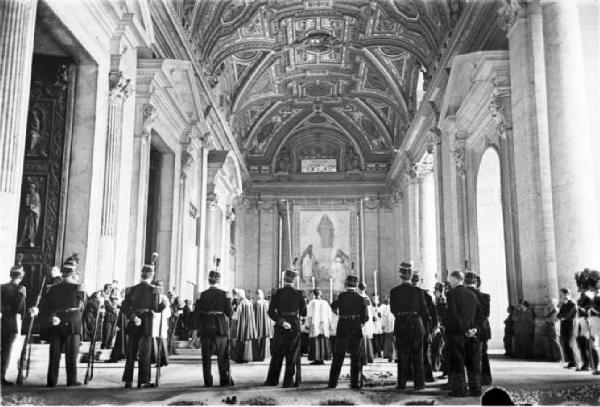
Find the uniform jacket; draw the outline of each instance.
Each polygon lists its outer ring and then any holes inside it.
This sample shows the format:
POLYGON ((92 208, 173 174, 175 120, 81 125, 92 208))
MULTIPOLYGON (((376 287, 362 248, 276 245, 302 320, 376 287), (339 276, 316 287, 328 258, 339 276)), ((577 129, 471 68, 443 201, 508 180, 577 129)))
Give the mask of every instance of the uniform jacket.
POLYGON ((438 324, 438 317, 436 307, 431 296, 426 289, 422 289, 426 304, 428 315, 428 319, 426 324, 424 320, 425 327, 429 333, 432 333, 435 328, 438 324))
POLYGON ((57 330, 63 335, 80 335, 82 331, 82 319, 83 307, 86 301, 86 294, 82 286, 78 284, 71 283, 67 281, 60 281, 62 282, 50 286, 46 294, 43 298, 41 308, 45 308, 48 314, 48 323, 50 331, 57 330), (52 325, 52 320, 54 316, 58 317, 60 321, 59 325, 55 326, 52 325), (65 309, 72 309, 77 307, 79 311, 74 311, 64 312, 65 309))
POLYGON ((229 334, 229 325, 228 318, 231 318, 233 312, 231 300, 227 296, 226 292, 216 287, 211 287, 201 293, 199 298, 196 302, 192 316, 193 326, 198 329, 199 335, 207 337, 226 336, 229 334), (218 315, 209 315, 208 312, 218 312, 223 313, 218 315))
POLYGON ((446 331, 449 335, 463 335, 472 328, 480 328, 483 324, 481 307, 477 295, 463 285, 459 285, 449 291, 447 297, 447 305, 448 303, 446 331))
POLYGON ((472 287, 468 287, 477 297, 480 303, 480 310, 482 314, 480 317, 481 325, 478 329, 479 333, 479 338, 483 341, 489 341, 491 338, 491 329, 489 324, 490 308, 490 294, 483 293, 472 287))
POLYGON ((269 317, 276 323, 275 327, 275 331, 283 329, 282 324, 284 321, 290 323, 292 326, 292 330, 300 331, 300 321, 298 316, 292 314, 296 314, 304 318, 307 314, 307 306, 305 293, 292 287, 291 285, 285 285, 285 286, 277 290, 271 299, 269 306, 268 313, 269 317))
POLYGON ((429 320, 429 314, 427 310, 427 306, 423 291, 419 287, 414 287, 410 284, 402 284, 390 290, 390 305, 391 313, 395 316, 402 313, 415 313, 420 316, 424 324, 429 320))
POLYGON ((0 285, 1 313, 2 311, 1 326, 1 330, 6 333, 11 334, 20 334, 21 322, 22 318, 25 313, 26 303, 26 288, 15 284, 11 282, 0 285))
POLYGON ((336 335, 337 337, 356 338, 363 338, 362 326, 368 319, 368 309, 367 304, 361 295, 354 291, 349 290, 339 294, 337 302, 339 319, 336 335), (352 318, 344 318, 349 316, 352 318))
POLYGON ((160 312, 165 308, 164 304, 160 301, 160 295, 158 287, 143 281, 136 285, 127 288, 124 300, 122 304, 122 310, 129 320, 126 331, 129 335, 135 332, 144 336, 151 337, 153 332, 153 321, 154 319, 153 312, 160 312), (135 326, 133 319, 136 316, 142 320, 140 326, 135 326))
POLYGON ((563 303, 560 307, 559 313, 557 317, 560 319, 560 332, 561 336, 568 336, 573 335, 575 326, 575 319, 577 312, 577 308, 575 303, 570 299, 565 303, 563 303))

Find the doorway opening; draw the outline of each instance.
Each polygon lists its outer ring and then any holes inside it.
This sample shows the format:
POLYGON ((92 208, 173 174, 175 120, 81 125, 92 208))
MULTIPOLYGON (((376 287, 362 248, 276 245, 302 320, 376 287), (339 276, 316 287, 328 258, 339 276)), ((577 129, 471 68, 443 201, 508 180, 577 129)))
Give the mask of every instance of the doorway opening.
POLYGON ((507 315, 508 299, 507 270, 506 264, 504 226, 501 185, 500 162, 497 151, 493 148, 488 148, 482 158, 477 177, 477 222, 480 274, 482 281, 481 291, 491 294, 490 315, 490 325, 492 329, 492 339, 489 343, 489 349, 503 349, 503 322, 507 315))
POLYGON ((161 176, 160 172, 161 166, 161 153, 152 145, 150 152, 148 186, 146 224, 145 247, 144 255, 146 264, 150 264, 152 253, 159 251, 158 250, 159 223, 160 211, 160 182, 161 176))

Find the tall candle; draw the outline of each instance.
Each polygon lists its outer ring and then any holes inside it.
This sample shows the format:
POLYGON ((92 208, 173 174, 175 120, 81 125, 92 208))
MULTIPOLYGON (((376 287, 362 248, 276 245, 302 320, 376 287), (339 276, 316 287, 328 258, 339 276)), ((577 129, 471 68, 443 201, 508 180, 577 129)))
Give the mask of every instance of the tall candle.
POLYGON ((314 276, 311 277, 312 283, 312 288, 314 291, 315 287, 315 280, 314 276))
POLYGON ((331 278, 329 278, 329 296, 330 304, 333 300, 333 279, 331 278))
POLYGON ((376 270, 375 269, 373 273, 374 285, 374 293, 376 297, 378 295, 377 280, 377 275, 378 271, 376 270))

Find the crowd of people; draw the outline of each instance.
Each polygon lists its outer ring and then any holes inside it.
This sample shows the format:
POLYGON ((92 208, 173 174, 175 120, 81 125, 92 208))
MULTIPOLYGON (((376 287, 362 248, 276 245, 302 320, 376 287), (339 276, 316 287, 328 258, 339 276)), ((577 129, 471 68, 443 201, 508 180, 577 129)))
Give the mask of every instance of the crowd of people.
POLYGON ((599 357, 600 353, 600 297, 597 293, 600 282, 600 274, 596 271, 587 269, 581 272, 576 273, 575 279, 578 287, 579 298, 574 302, 570 288, 563 288, 559 290, 559 299, 551 298, 542 315, 543 325, 538 342, 535 338, 535 326, 536 314, 534 309, 526 300, 519 300, 519 306, 509 306, 507 310, 508 315, 504 322, 504 340, 505 355, 517 358, 530 359, 540 357, 552 362, 567 362, 565 368, 580 371, 591 371, 595 375, 600 375, 599 357), (536 342, 540 345, 536 355, 536 342))
MULTIPOLYGON (((138 388, 155 387, 151 372, 152 365, 166 366, 169 362, 169 356, 177 352, 177 344, 201 349, 204 384, 212 387, 211 360, 216 353, 221 386, 233 385, 229 360, 239 363, 270 360, 269 370, 264 385, 278 386, 284 359, 286 364, 283 380, 283 387, 301 386, 301 355, 307 355, 311 365, 322 365, 332 359, 328 382, 330 389, 337 386, 344 358, 350 354, 351 388, 361 388, 363 384, 362 368, 378 357, 397 364, 397 389, 405 390, 407 381, 412 381, 416 390, 424 389, 426 382, 435 382, 434 372, 441 372, 437 379, 449 379, 445 385, 451 396, 480 396, 482 386, 492 384, 492 377, 487 349, 491 334, 489 319, 491 297, 480 290, 481 278, 474 272, 451 271, 446 283, 437 282, 432 295, 421 287, 422 279, 409 263, 401 263, 398 274, 402 283, 391 290, 383 301, 376 295, 368 296, 366 285, 354 274, 347 275, 343 292, 337 292, 327 301, 318 287, 311 290, 309 302, 305 291, 295 288, 299 276, 295 270, 285 270, 283 287, 271 290, 266 297, 262 289, 249 296, 243 289, 221 290, 218 264, 208 275, 209 288, 198 295, 194 304, 165 291, 163 282, 155 280, 153 263, 142 267, 140 284, 123 289, 114 281, 88 297, 78 281, 78 259, 74 254, 63 263, 61 276, 54 274, 44 290, 41 304, 25 310, 26 292, 21 283, 25 272, 19 263, 11 271, 11 282, 2 286, 2 385, 12 385, 5 377, 12 344, 19 331, 16 322, 17 316, 39 317, 41 338, 50 344, 47 384, 51 388, 57 384, 61 352, 65 353, 68 386, 79 386, 76 369, 80 340, 98 344, 99 349, 111 349, 109 362, 126 361, 122 379, 126 388, 132 388, 134 367, 138 366, 138 388)), ((552 299, 544 320, 545 353, 552 361, 567 360, 567 368, 598 371, 598 357, 600 345, 600 275, 594 271, 586 270, 576 275, 581 297, 574 303, 567 288, 560 291, 560 302, 552 299)), ((507 355, 526 358, 534 355, 535 311, 526 301, 520 300, 518 306, 509 308, 509 316, 506 320, 504 342, 507 355)))

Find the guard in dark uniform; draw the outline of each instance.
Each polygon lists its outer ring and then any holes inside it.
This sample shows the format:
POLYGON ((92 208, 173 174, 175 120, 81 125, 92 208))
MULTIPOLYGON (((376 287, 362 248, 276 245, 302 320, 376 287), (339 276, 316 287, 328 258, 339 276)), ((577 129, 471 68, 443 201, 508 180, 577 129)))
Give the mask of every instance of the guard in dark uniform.
MULTIPOLYGON (((13 345, 16 338, 21 332, 22 320, 25 315, 26 305, 26 291, 25 287, 20 285, 24 276, 24 270, 21 263, 23 257, 19 254, 15 266, 11 268, 10 273, 11 282, 0 285, 1 315, 0 325, 1 333, 1 380, 2 386, 10 386, 14 384, 6 380, 6 373, 10 359, 13 345)), ((37 308, 32 307, 30 313, 33 315, 37 314, 37 308)))
POLYGON ((483 323, 481 319, 482 313, 477 295, 463 285, 464 281, 464 274, 459 271, 453 271, 450 276, 451 289, 446 296, 448 305, 446 330, 448 343, 449 369, 449 379, 450 397, 464 397, 469 396, 479 397, 481 393, 481 345, 478 335, 479 328, 483 323), (468 393, 465 380, 465 368, 466 366, 469 387, 468 393))
POLYGON ((341 370, 346 353, 350 353, 351 365, 351 371, 350 375, 351 383, 351 388, 358 389, 362 387, 361 366, 361 354, 360 349, 363 338, 362 326, 368 319, 368 313, 367 304, 362 296, 357 291, 359 280, 358 275, 350 275, 346 276, 345 285, 346 291, 339 294, 337 301, 339 319, 337 327, 335 350, 330 371, 328 388, 336 388, 341 370))
POLYGON ((414 272, 411 281, 414 287, 419 288, 423 293, 426 303, 428 316, 424 323, 425 333, 423 342, 424 377, 426 382, 430 383, 435 381, 433 374, 431 348, 432 340, 438 325, 438 318, 436 308, 432 298, 428 291, 422 288, 421 285, 422 280, 417 272, 414 272))
POLYGON ((283 387, 299 386, 300 382, 300 372, 296 372, 296 365, 299 361, 300 356, 300 341, 301 337, 300 326, 300 317, 306 316, 307 308, 305 293, 293 287, 299 273, 293 270, 286 270, 284 274, 284 286, 276 291, 269 304, 268 315, 275 323, 274 336, 271 351, 272 355, 265 386, 277 386, 278 384, 283 361, 285 357, 286 366, 283 383, 283 387))
POLYGON ((231 299, 228 292, 218 288, 221 278, 219 271, 210 271, 208 278, 209 288, 201 293, 199 298, 196 302, 192 316, 194 326, 198 328, 201 343, 203 374, 205 387, 213 387, 213 378, 211 372, 211 358, 216 352, 221 386, 227 386, 234 385, 230 375, 229 334, 229 320, 233 313, 231 299))
POLYGON ((487 351, 488 349, 488 341, 491 340, 491 328, 489 323, 490 309, 490 303, 491 299, 489 294, 483 293, 480 291, 481 281, 480 276, 472 272, 467 272, 465 275, 465 286, 473 292, 478 298, 480 305, 480 309, 482 313, 480 317, 480 321, 482 324, 478 329, 478 337, 481 343, 481 359, 482 363, 481 372, 481 385, 487 386, 492 384, 491 370, 487 351))
POLYGON ((403 390, 406 386, 408 365, 412 362, 412 370, 415 390, 420 390, 424 388, 423 346, 423 339, 425 335, 424 321, 427 321, 429 317, 423 291, 411 284, 412 271, 410 263, 404 263, 400 264, 399 273, 402 284, 392 289, 390 293, 390 311, 395 317, 394 333, 398 355, 397 364, 397 389, 403 390))
POLYGON ((47 322, 48 328, 48 338, 50 346, 50 354, 47 379, 47 387, 53 387, 57 384, 60 364, 61 352, 64 348, 67 377, 67 386, 78 386, 82 384, 77 381, 77 359, 79 355, 80 339, 82 331, 82 318, 83 308, 86 301, 86 294, 83 286, 78 283, 77 262, 76 258, 70 257, 64 263, 62 269, 62 281, 50 286, 46 294, 42 299, 43 306, 39 307, 46 310, 49 318, 47 322))
POLYGON ((151 284, 154 276, 154 265, 144 265, 141 272, 141 283, 127 288, 125 297, 121 309, 129 321, 125 330, 128 336, 126 362, 122 379, 125 384, 124 388, 132 388, 133 372, 136 356, 138 359, 138 388, 154 387, 151 378, 151 356, 153 341, 152 337, 153 325, 153 312, 160 312, 165 308, 165 304, 160 301, 160 293, 158 287, 151 284))

